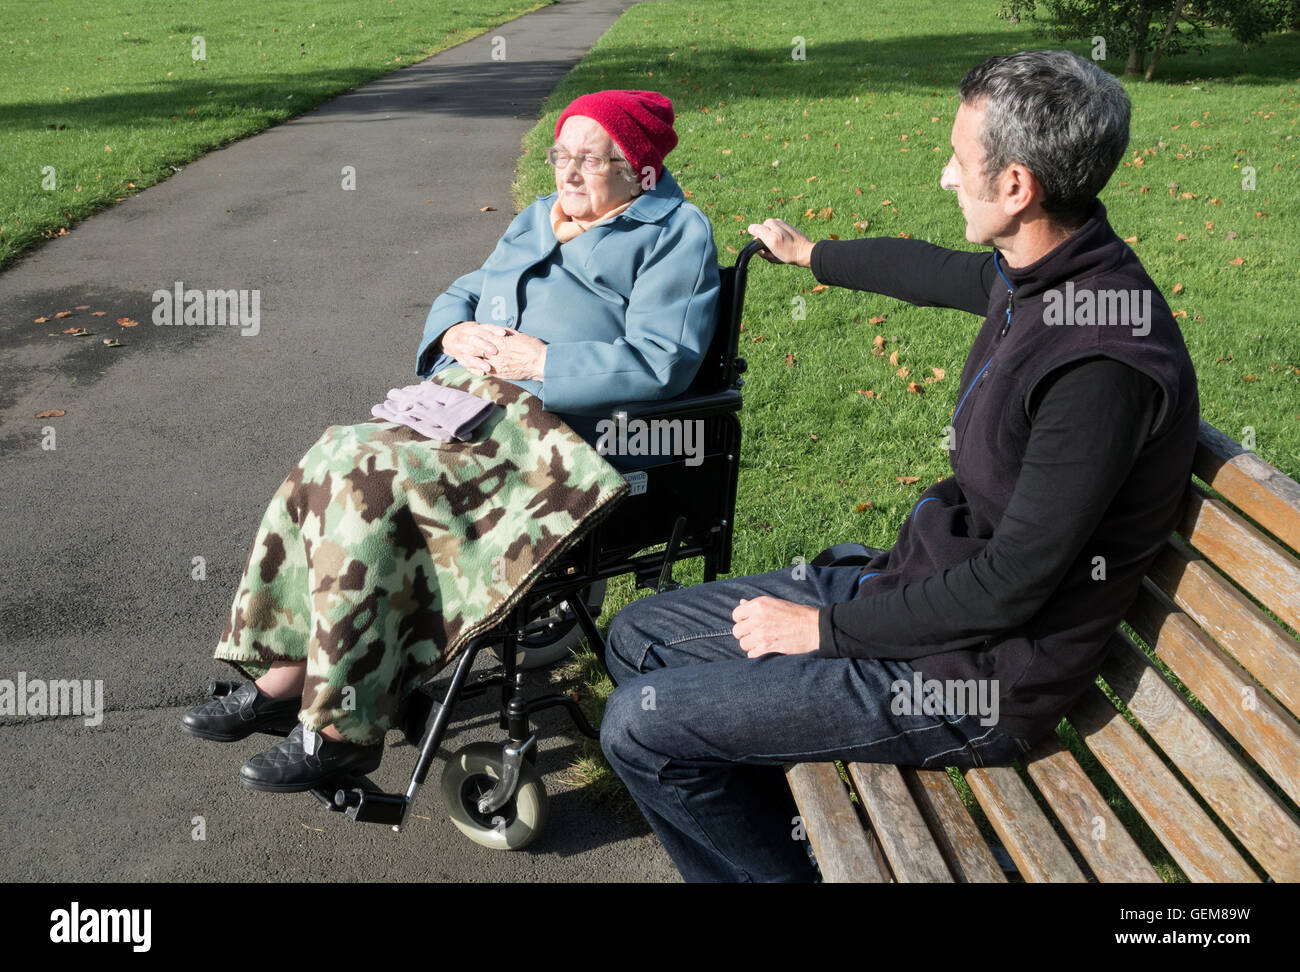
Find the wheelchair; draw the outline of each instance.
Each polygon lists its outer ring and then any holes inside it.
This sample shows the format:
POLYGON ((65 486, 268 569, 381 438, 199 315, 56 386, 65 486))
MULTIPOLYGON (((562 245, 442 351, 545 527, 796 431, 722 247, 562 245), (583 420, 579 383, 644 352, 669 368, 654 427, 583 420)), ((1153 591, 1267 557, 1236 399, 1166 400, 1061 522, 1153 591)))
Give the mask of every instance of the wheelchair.
MULTIPOLYGON (((475 843, 494 849, 520 849, 532 841, 546 825, 547 794, 534 765, 537 739, 530 721, 535 713, 557 707, 566 711, 579 731, 593 740, 599 737, 572 696, 558 693, 526 698, 522 672, 567 658, 571 647, 585 636, 604 668, 605 643, 595 625, 608 579, 631 573, 639 586, 660 592, 680 586, 672 578, 673 565, 680 560, 702 556, 705 582, 730 570, 741 435, 739 414, 746 362, 737 354, 748 263, 763 244, 754 239, 742 249, 732 267, 721 267, 718 322, 699 372, 686 392, 671 400, 632 404, 615 409, 611 417, 619 427, 634 420, 700 420, 704 431, 702 457, 658 457, 649 465, 624 473, 631 487, 610 515, 588 530, 529 590, 499 626, 472 639, 453 662, 449 685, 440 699, 426 692, 431 682, 407 697, 402 730, 418 755, 408 786, 403 793, 385 793, 361 777, 341 777, 310 792, 326 807, 354 821, 385 824, 399 832, 432 767, 458 703, 497 690, 500 695, 500 727, 507 734, 504 743, 472 743, 448 757, 441 780, 442 796, 454 824, 475 843), (500 666, 470 676, 477 657, 486 647, 494 650, 500 666), (663 545, 663 552, 643 552, 663 545)), ((215 681, 208 689, 214 696, 232 690, 239 683, 215 681)))

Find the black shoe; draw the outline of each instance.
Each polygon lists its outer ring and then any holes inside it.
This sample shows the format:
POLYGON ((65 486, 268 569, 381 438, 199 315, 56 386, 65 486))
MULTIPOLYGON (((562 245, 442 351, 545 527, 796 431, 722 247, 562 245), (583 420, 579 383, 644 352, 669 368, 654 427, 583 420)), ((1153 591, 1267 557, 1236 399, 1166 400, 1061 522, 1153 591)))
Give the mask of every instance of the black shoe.
POLYGON ((275 792, 296 792, 314 789, 340 777, 364 775, 378 768, 382 759, 383 743, 368 746, 327 739, 315 733, 315 753, 306 753, 303 726, 297 725, 285 740, 266 752, 250 758, 241 769, 240 781, 253 789, 275 792))
POLYGON ((186 731, 201 738, 219 741, 238 741, 258 731, 289 733, 297 722, 298 713, 301 707, 301 696, 277 700, 261 695, 254 682, 245 682, 231 693, 215 697, 185 713, 181 724, 186 731))

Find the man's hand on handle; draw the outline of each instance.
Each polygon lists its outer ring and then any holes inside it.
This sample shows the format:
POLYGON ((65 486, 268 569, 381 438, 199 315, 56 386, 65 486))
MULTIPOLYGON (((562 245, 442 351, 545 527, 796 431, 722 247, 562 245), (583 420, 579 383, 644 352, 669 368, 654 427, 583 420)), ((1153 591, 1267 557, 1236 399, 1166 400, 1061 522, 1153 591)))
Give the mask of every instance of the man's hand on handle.
POLYGON ((765 245, 763 249, 757 254, 770 262, 806 267, 811 266, 811 253, 814 243, 796 228, 780 219, 769 218, 760 224, 750 224, 746 230, 765 245))

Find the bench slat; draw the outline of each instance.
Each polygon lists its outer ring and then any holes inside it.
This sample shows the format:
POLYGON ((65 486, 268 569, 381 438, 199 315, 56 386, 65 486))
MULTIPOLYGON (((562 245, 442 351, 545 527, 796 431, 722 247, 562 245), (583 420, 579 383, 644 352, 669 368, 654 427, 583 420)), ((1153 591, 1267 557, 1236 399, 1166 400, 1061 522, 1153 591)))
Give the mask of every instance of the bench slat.
POLYGON ((834 763, 797 763, 786 766, 785 772, 824 880, 829 883, 886 883, 891 879, 879 866, 846 787, 834 763))
POLYGON ((1027 756, 1026 770, 1100 882, 1161 883, 1161 879, 1108 804, 1071 753, 1063 747, 1055 734, 1051 734, 1034 747, 1027 756))
POLYGON ((1209 497, 1199 486, 1190 490, 1187 508, 1177 531, 1220 570, 1239 584, 1294 630, 1300 630, 1300 566, 1278 544, 1256 529, 1220 501, 1209 497))
POLYGON ((1147 579, 1126 619, 1147 644, 1157 646, 1157 654, 1246 751, 1292 799, 1300 802, 1300 724, 1266 693, 1259 691, 1248 673, 1227 656, 1186 614, 1179 610, 1152 586, 1147 579))
POLYGON ((1172 537, 1148 573, 1149 578, 1182 609, 1250 671, 1253 676, 1294 714, 1300 715, 1300 645, 1211 566, 1207 561, 1176 537, 1172 537))
POLYGON ((1192 882, 1258 882, 1255 872, 1167 766, 1098 687, 1092 687, 1080 698, 1067 717, 1092 753, 1192 882))
POLYGON ((959 883, 1007 883, 1006 877, 965 806, 953 782, 945 771, 907 768, 902 771, 911 793, 952 873, 959 883))
POLYGON ((1024 879, 1029 882, 1082 882, 1086 879, 1013 767, 986 767, 966 770, 964 776, 993 827, 1024 879))
POLYGON ((1230 750, 1160 674, 1140 649, 1125 635, 1117 631, 1119 649, 1104 662, 1101 675, 1134 716, 1259 863, 1276 880, 1300 881, 1300 827, 1287 809, 1253 775, 1237 755, 1230 750))
POLYGON ((847 767, 883 852, 897 881, 901 883, 929 883, 952 882, 952 877, 921 813, 911 796, 898 766, 875 763, 849 763, 847 767))
POLYGON ((1193 473, 1222 495, 1232 504, 1294 550, 1300 551, 1300 485, 1201 418, 1193 473))

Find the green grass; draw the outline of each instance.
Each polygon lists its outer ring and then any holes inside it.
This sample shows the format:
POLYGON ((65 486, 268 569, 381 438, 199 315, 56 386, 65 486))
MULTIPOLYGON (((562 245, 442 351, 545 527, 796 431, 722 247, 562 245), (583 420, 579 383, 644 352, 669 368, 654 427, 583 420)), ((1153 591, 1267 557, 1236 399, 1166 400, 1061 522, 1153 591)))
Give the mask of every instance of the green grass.
POLYGON ((356 86, 475 36, 551 0, 353 0, 347 3, 292 0, 270 4, 241 0, 156 0, 144 8, 80 0, 59 0, 38 4, 0 4, 0 174, 0 270, 26 249, 119 199, 152 185, 207 151, 290 118, 356 86), (194 59, 194 37, 203 38, 205 59, 194 59), (54 189, 44 188, 48 167, 53 169, 54 189))
MULTIPOLYGON (((543 118, 527 138, 515 191, 518 209, 554 187, 542 158, 561 108, 580 93, 601 88, 653 88, 673 98, 680 142, 665 164, 713 222, 721 260, 728 263, 749 238, 744 226, 774 216, 800 227, 813 238, 905 234, 969 250, 956 200, 938 186, 963 73, 989 55, 1048 45, 1032 37, 1032 24, 996 20, 997 3, 963 0, 863 7, 843 1, 733 2, 705 4, 674 2, 641 5, 627 12, 552 95, 543 118), (790 59, 794 36, 805 37, 807 61, 790 59)), ((1102 196, 1118 235, 1138 238, 1133 247, 1176 312, 1198 374, 1202 417, 1237 438, 1253 427, 1258 454, 1293 477, 1300 476, 1300 350, 1287 310, 1300 305, 1300 282, 1293 270, 1300 246, 1288 223, 1300 193, 1297 71, 1300 37, 1276 34, 1248 51, 1225 34, 1211 31, 1206 54, 1163 61, 1155 83, 1123 80, 1135 107, 1129 153, 1102 196), (1241 188, 1245 165, 1255 168, 1256 189, 1241 188)), ((950 472, 940 437, 955 404, 959 371, 981 320, 962 312, 917 308, 887 298, 831 288, 815 294, 811 272, 754 261, 749 280, 742 353, 749 361, 733 575, 763 572, 847 539, 887 548, 922 489, 950 472), (876 333, 917 381, 939 367, 947 376, 912 395, 887 359, 869 353, 876 333), (807 300, 807 321, 791 320, 794 297, 807 300)), ((1111 783, 1103 790, 1167 881, 1182 874, 1111 783)), ((590 713, 598 716, 610 683, 592 675, 594 657, 579 658, 590 713)), ((608 786, 599 748, 588 743, 574 779, 608 786)), ((610 584, 604 619, 642 594, 625 578, 610 584)), ((1064 724, 1061 738, 1091 766, 1087 751, 1064 724)), ((701 581, 697 563, 678 570, 683 582, 701 581)))

